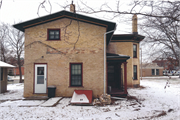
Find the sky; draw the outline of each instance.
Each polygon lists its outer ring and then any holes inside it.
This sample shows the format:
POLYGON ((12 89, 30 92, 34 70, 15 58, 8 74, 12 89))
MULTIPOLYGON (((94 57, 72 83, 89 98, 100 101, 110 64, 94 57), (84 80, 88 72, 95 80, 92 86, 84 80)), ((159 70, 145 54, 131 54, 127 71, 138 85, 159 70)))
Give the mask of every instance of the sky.
MULTIPOLYGON (((37 14, 39 5, 45 0, 42 0, 3 0, 3 2, 0 11, 0 22, 7 23, 8 23, 11 25, 17 23, 26 21, 43 16, 51 14, 50 13, 46 12, 50 10, 50 6, 48 2, 49 1, 50 1, 52 8, 52 9, 51 13, 59 12, 60 11, 65 9, 59 6, 64 6, 68 5, 72 3, 72 0, 46 0, 47 2, 44 4, 47 11, 45 11, 45 9, 41 7, 40 7, 39 11, 39 15, 37 14)), ((98 18, 109 21, 116 22, 117 26, 115 33, 116 34, 131 34, 132 32, 132 15, 128 16, 118 16, 117 18, 113 19, 111 18, 115 15, 113 14, 100 13, 96 14, 86 14, 81 12, 77 12, 77 13, 82 14, 89 16, 98 18)), ((87 5, 96 9, 100 8, 102 4, 106 3, 107 4, 113 9, 116 10, 117 0, 80 0, 87 5)), ((127 5, 133 1, 129 0, 119 0, 120 2, 120 7, 119 5, 120 10, 122 10, 126 11, 132 8, 127 5)), ((85 7, 79 0, 73 0, 73 1, 76 6, 76 10, 78 10, 78 3, 82 8, 85 7)), ((144 48, 143 55, 144 53, 143 58, 146 59, 147 59, 145 55, 145 50, 144 48)), ((141 34, 140 30, 138 30, 139 34, 141 34)), ((66 8, 67 11, 69 11, 69 8, 66 8)))
MULTIPOLYGON (((45 1, 43 0, 3 0, 2 6, 0 10, 0 21, 6 23, 8 23, 12 25, 15 23, 17 23, 30 20, 35 18, 50 14, 50 13, 46 12, 44 8, 40 7, 39 11, 39 15, 37 14, 38 8, 41 2, 45 1)), ((126 33, 131 33, 132 30, 131 29, 132 26, 131 21, 127 24, 126 22, 122 21, 124 19, 118 18, 117 18, 113 20, 110 18, 114 15, 108 15, 104 13, 100 13, 102 14, 86 14, 86 15, 99 18, 106 20, 107 20, 118 23, 117 24, 117 28, 115 33, 117 34, 126 33)), ((96 9, 96 8, 100 8, 100 6, 104 3, 106 3, 113 8, 114 6, 115 8, 117 4, 117 0, 110 0, 112 1, 106 0, 82 0, 84 3, 96 9)), ((63 10, 65 10, 59 5, 63 6, 67 6, 65 5, 71 4, 72 0, 50 0, 52 7, 52 11, 51 13, 53 13, 63 10)), ((130 0, 129 0, 119 3, 121 4, 120 8, 123 9, 127 9, 127 1, 130 2, 130 0)), ((49 12, 50 8, 48 2, 48 0, 46 0, 45 6, 49 12)), ((77 5, 77 4, 81 4, 79 0, 74 0, 74 4, 77 5)), ((65 9, 69 11, 69 8, 65 9)), ((78 13, 83 14, 83 13, 78 12, 78 13)), ((77 6, 76 9, 78 9, 77 6)))

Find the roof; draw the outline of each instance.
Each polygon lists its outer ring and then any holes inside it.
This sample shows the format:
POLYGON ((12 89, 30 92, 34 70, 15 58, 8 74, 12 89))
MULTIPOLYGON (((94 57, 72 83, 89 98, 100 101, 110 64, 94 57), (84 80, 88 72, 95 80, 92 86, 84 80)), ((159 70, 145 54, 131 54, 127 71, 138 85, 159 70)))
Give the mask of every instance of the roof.
POLYGON ((130 42, 134 41, 139 42, 141 41, 146 37, 138 34, 116 34, 115 36, 114 34, 111 40, 111 42, 130 42))
POLYGON ((146 63, 141 65, 143 66, 141 67, 148 69, 153 68, 151 69, 156 69, 154 68, 159 69, 163 69, 163 67, 158 66, 157 63, 146 63))
MULTIPOLYGON (((104 20, 91 17, 83 15, 76 13, 71 12, 63 10, 63 11, 58 12, 48 15, 42 17, 38 17, 38 18, 23 22, 13 25, 13 27, 14 27, 19 30, 23 32, 25 31, 25 29, 39 25, 43 24, 57 20, 64 18, 67 18, 75 20, 79 20, 79 21, 88 23, 104 27, 106 27, 106 32, 110 31, 115 29, 116 25, 116 23, 104 20)), ((106 37, 107 45, 110 41, 110 39, 111 39, 114 32, 107 34, 106 37)))
POLYGON ((14 66, 4 62, 0 61, 0 67, 7 68, 12 67, 16 67, 14 66))
POLYGON ((107 60, 110 61, 114 61, 121 62, 119 61, 124 62, 129 59, 130 59, 130 56, 119 54, 110 53, 106 53, 107 60))

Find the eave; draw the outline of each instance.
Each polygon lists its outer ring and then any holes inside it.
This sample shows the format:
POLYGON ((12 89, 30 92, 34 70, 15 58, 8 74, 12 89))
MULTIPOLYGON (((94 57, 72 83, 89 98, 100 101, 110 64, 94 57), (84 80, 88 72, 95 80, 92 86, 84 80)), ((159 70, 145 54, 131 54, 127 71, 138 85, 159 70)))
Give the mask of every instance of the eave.
POLYGON ((126 60, 130 59, 130 56, 118 54, 110 53, 106 53, 107 62, 126 62, 126 60))
POLYGON ((113 36, 110 42, 139 42, 141 41, 146 37, 138 34, 116 34, 118 35, 113 35, 113 36))

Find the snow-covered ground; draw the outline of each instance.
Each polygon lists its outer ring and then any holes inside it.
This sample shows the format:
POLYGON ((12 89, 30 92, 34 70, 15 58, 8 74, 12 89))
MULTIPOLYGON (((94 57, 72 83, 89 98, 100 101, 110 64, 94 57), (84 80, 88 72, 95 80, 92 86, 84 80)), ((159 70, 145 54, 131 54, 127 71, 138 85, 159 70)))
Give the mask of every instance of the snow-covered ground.
POLYGON ((9 92, 0 95, 0 120, 17 120, 15 119, 22 120, 33 120, 37 119, 44 120, 99 120, 137 120, 135 119, 146 120, 154 119, 157 120, 180 120, 180 79, 177 77, 173 77, 167 84, 167 79, 148 78, 144 78, 141 82, 141 88, 134 88, 128 89, 129 94, 136 97, 128 97, 128 99, 123 99, 115 101, 114 104, 106 106, 101 107, 91 106, 73 106, 69 105, 70 98, 64 98, 54 107, 42 107, 39 105, 46 101, 40 100, 23 101, 23 84, 9 84, 8 87, 9 92), (25 108, 21 106, 27 105, 25 108))

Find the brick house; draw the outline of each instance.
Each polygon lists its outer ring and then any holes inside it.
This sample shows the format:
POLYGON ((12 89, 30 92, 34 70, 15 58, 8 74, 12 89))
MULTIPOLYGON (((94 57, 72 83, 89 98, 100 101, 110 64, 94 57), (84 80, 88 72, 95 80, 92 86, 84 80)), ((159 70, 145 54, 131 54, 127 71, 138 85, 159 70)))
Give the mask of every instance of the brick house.
POLYGON ((176 60, 172 58, 169 57, 165 59, 161 58, 163 59, 157 59, 151 62, 156 63, 157 63, 158 66, 163 67, 164 67, 164 70, 178 70, 179 66, 178 64, 178 60, 176 60))
POLYGON ((47 96, 47 86, 56 86, 56 96, 71 97, 74 90, 92 90, 94 98, 96 96, 107 92, 112 95, 116 96, 127 95, 127 87, 139 86, 140 82, 139 67, 139 42, 144 39, 144 36, 139 35, 137 32, 137 18, 134 14, 133 21, 133 33, 131 34, 113 35, 116 27, 116 23, 79 14, 75 13, 71 8, 71 12, 65 10, 42 17, 17 24, 13 26, 25 33, 25 61, 24 66, 25 68, 24 97, 39 96, 47 96))
POLYGON ((147 64, 142 64, 142 77, 157 76, 163 76, 163 72, 164 68, 157 65, 157 63, 145 63, 147 64))
MULTIPOLYGON (((18 75, 16 76, 20 75, 19 67, 14 67, 16 68, 8 68, 8 75, 13 76, 15 76, 18 75)), ((21 66, 21 70, 23 76, 24 74, 24 66, 21 66)))

